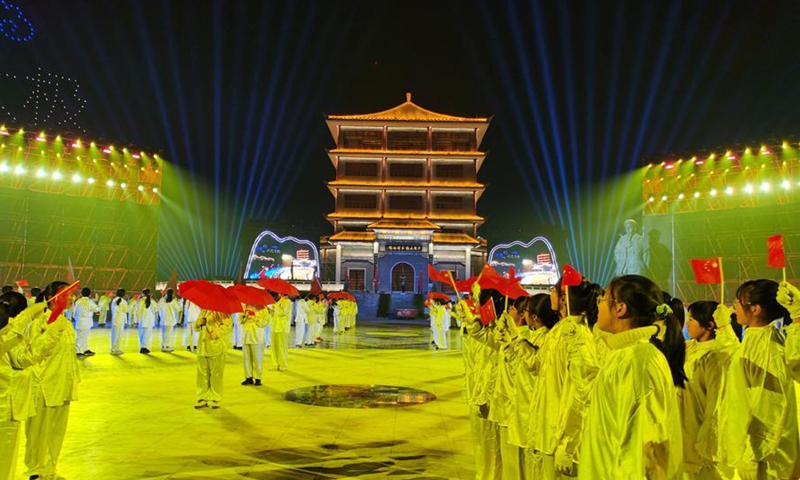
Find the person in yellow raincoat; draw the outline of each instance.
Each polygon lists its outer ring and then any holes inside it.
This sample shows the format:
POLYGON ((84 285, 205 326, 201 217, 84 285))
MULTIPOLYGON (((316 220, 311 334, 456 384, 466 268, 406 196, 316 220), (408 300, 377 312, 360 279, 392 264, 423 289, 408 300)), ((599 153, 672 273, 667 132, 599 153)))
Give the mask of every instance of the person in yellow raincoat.
POLYGON ((271 344, 271 358, 275 369, 284 371, 288 370, 288 348, 289 334, 291 326, 291 312, 292 304, 289 298, 282 294, 279 301, 268 308, 272 308, 270 324, 271 344))
POLYGON ((539 362, 538 355, 549 331, 558 321, 558 314, 552 310, 549 294, 538 294, 528 298, 522 308, 522 314, 527 326, 520 329, 518 339, 510 345, 506 358, 516 358, 515 391, 509 424, 509 442, 519 447, 523 453, 523 478, 530 479, 535 479, 533 450, 528 436, 529 416, 533 395, 537 388, 539 362))
POLYGON ((26 297, 18 292, 9 292, 0 296, 0 460, 0 480, 14 480, 20 426, 30 415, 32 398, 30 388, 22 388, 20 381, 24 376, 26 386, 30 384, 30 367, 43 360, 51 353, 63 330, 57 328, 46 328, 45 334, 39 335, 31 344, 25 339, 24 332, 32 322, 46 307, 45 302, 35 303, 29 307, 26 297))
POLYGON ((248 307, 242 315, 241 325, 242 329, 243 353, 243 360, 245 379, 241 384, 244 385, 250 385, 261 386, 262 368, 262 363, 264 347, 264 328, 270 323, 270 310, 266 307, 248 307))
MULTIPOLYGON (((489 404, 496 383, 497 361, 493 351, 487 344, 472 337, 472 333, 480 331, 482 327, 479 319, 478 310, 480 303, 480 288, 476 282, 473 287, 473 308, 469 307, 463 299, 458 302, 456 310, 462 321, 462 347, 465 369, 465 396, 470 408, 470 428, 473 440, 476 468, 476 480, 493 480, 502 478, 498 424, 488 420, 489 404)), ((486 335, 492 333, 492 329, 486 329, 486 335)))
POLYGON ((537 389, 533 394, 529 419, 529 441, 534 450, 533 467, 535 478, 556 479, 574 476, 579 464, 579 448, 592 384, 599 368, 595 340, 591 331, 597 316, 597 298, 603 292, 600 287, 583 278, 582 284, 569 287, 569 310, 567 306, 567 297, 560 280, 551 291, 552 308, 560 313, 561 318, 548 333, 538 355, 540 363, 537 389))
POLYGON ((777 300, 788 312, 789 316, 792 320, 791 324, 785 326, 786 339, 785 344, 785 352, 787 364, 789 367, 789 372, 796 382, 800 382, 800 290, 787 282, 781 282, 778 289, 777 300))
POLYGON ((445 321, 446 315, 444 302, 438 299, 432 301, 431 309, 430 311, 432 327, 434 334, 434 348, 437 350, 442 349, 446 350, 448 347, 448 343, 446 335, 445 321))
POLYGON ((784 335, 777 327, 780 321, 788 316, 788 312, 777 300, 779 284, 771 280, 761 279, 743 283, 737 291, 735 306, 738 321, 746 328, 740 356, 733 361, 726 390, 728 420, 725 424, 728 464, 735 467, 742 480, 770 480, 798 478, 800 468, 797 464, 800 453, 795 385, 787 360, 784 335))
POLYGON ((655 283, 643 276, 627 275, 612 280, 605 293, 598 301, 598 327, 611 334, 605 340, 610 349, 595 380, 581 445, 578 478, 584 480, 651 480, 655 479, 678 480, 682 479, 682 436, 676 388, 682 388, 685 382, 684 364, 685 342, 679 324, 655 283))
POLYGON ((679 391, 683 430, 684 471, 691 480, 731 480, 734 473, 723 459, 724 447, 720 429, 721 414, 729 409, 723 395, 729 368, 733 357, 738 353, 739 345, 735 337, 733 343, 726 342, 722 335, 717 339, 718 328, 729 327, 731 322, 731 310, 715 301, 697 301, 688 306, 689 319, 686 324, 688 334, 691 340, 686 343, 685 371, 687 378, 685 389, 679 391))
MULTIPOLYGON (((71 403, 77 400, 77 389, 80 378, 78 363, 75 355, 76 341, 75 332, 69 319, 62 314, 57 315, 49 325, 48 320, 58 311, 51 312, 50 308, 57 308, 49 300, 68 285, 64 282, 55 281, 46 287, 40 297, 49 305, 33 321, 28 331, 29 342, 34 343, 50 329, 63 330, 56 343, 50 348, 50 353, 31 367, 34 375, 35 393, 35 414, 26 420, 26 445, 25 460, 28 476, 57 477, 57 463, 65 438, 71 403)), ((71 300, 62 296, 59 300, 66 301, 68 309, 71 300)))
POLYGON ((503 479, 513 480, 522 478, 523 466, 523 453, 519 446, 509 441, 509 426, 512 416, 512 411, 515 407, 515 377, 517 369, 517 358, 509 347, 519 336, 519 331, 524 321, 520 312, 527 301, 527 297, 519 297, 508 307, 508 311, 502 313, 496 324, 496 328, 483 327, 479 329, 480 324, 472 323, 468 326, 471 335, 474 340, 483 344, 490 349, 497 360, 497 377, 489 401, 488 419, 497 425, 499 438, 501 473, 503 479))
POLYGON ((214 409, 219 408, 223 394, 223 388, 224 370, 228 345, 228 338, 232 330, 232 319, 228 314, 206 310, 202 310, 193 328, 199 332, 197 356, 196 409, 210 407, 214 409))

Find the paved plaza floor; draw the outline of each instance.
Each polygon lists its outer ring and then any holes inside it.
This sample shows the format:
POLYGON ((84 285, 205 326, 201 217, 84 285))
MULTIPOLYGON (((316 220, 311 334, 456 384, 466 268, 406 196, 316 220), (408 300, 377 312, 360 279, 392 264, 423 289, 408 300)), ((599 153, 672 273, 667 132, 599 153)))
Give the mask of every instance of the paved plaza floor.
MULTIPOLYGON (((327 326, 321 346, 289 350, 289 371, 270 371, 269 354, 264 357, 263 387, 243 386, 242 351, 228 350, 222 408, 194 410, 195 355, 182 349, 162 354, 157 337, 150 355, 139 355, 136 330, 129 331, 123 356, 108 355, 110 329, 94 328, 90 334, 90 348, 98 355, 81 360, 80 400, 72 404, 67 435, 58 470, 67 479, 298 479, 358 478, 363 479, 469 479, 475 477, 467 407, 461 397, 463 372, 458 331, 449 331, 455 349, 433 351, 429 330, 423 323, 363 322, 355 329, 334 337, 327 326), (318 404, 328 402, 326 407, 286 400, 287 392, 302 389, 299 396, 318 404), (391 399, 399 399, 404 406, 393 406, 391 399)), ((22 440, 16 476, 24 478, 24 434, 22 440)))

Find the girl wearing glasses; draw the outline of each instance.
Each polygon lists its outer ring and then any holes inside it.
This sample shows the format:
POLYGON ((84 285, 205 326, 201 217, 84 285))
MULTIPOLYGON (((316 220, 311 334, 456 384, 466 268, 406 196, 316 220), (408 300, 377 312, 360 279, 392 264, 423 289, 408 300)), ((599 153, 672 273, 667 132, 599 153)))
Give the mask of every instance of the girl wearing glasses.
POLYGON ((626 275, 612 280, 599 304, 598 327, 611 335, 605 338, 609 348, 594 384, 581 446, 579 478, 588 480, 625 479, 659 479, 680 480, 682 476, 682 435, 676 389, 684 386, 685 379, 684 368, 685 344, 680 326, 670 307, 664 303, 661 289, 649 279, 636 275, 626 275))

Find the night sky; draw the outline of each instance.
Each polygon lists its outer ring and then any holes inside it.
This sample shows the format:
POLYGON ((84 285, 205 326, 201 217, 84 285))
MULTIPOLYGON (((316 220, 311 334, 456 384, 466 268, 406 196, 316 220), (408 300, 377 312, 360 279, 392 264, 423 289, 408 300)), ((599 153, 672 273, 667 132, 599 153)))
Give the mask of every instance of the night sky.
MULTIPOLYGON (((495 115, 481 149, 490 153, 478 178, 489 187, 479 203, 479 213, 487 217, 482 233, 491 243, 548 234, 561 242, 563 254, 592 272, 592 259, 575 253, 611 240, 625 213, 597 211, 595 199, 612 194, 602 185, 641 166, 643 159, 797 137, 800 122, 800 2, 635 1, 399 1, 125 1, 13 0, 36 30, 27 43, 0 36, 0 73, 22 76, 46 72, 77 79, 86 106, 75 125, 58 125, 58 114, 45 125, 34 125, 32 109, 22 106, 32 86, 0 78, 0 114, 9 125, 81 132, 81 136, 158 152, 178 168, 177 182, 165 183, 163 191, 180 209, 163 209, 161 272, 170 272, 174 255, 205 255, 208 264, 181 276, 234 276, 257 229, 315 238, 332 232, 323 215, 333 210, 333 199, 324 183, 335 174, 324 149, 334 147, 322 114, 382 111, 403 102, 407 91, 420 106, 451 115, 495 115), (193 215, 193 228, 170 231, 171 215, 193 215)), ((3 19, 16 11, 0 9, 3 19)), ((619 197, 626 203, 636 194, 619 197)))

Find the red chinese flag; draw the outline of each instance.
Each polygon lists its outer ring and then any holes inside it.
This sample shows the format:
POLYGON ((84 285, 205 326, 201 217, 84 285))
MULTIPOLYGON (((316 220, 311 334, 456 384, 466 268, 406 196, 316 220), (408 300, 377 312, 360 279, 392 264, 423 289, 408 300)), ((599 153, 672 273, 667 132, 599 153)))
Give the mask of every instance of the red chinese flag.
POLYGON ((767 238, 768 256, 767 266, 775 268, 785 268, 785 253, 784 249, 783 238, 781 234, 779 234, 767 238))
POLYGON ((428 271, 429 277, 431 281, 446 283, 450 283, 449 275, 444 274, 439 272, 429 264, 428 267, 428 271))
POLYGON ((480 272, 479 277, 484 278, 501 278, 501 275, 492 267, 488 264, 485 264, 480 272))
POLYGON ((721 284, 721 271, 719 261, 716 257, 710 259, 691 259, 691 263, 695 278, 696 283, 701 284, 721 284))
POLYGON ((480 317, 482 325, 488 325, 497 318, 495 307, 492 299, 488 299, 480 308, 480 317))
POLYGON ((18 280, 17 279, 16 283, 18 287, 26 287, 29 285, 27 281, 28 280, 22 279, 18 280))
POLYGON ((562 282, 562 287, 573 286, 577 286, 581 285, 583 278, 581 274, 575 269, 571 265, 565 264, 563 269, 562 282))
POLYGON ((53 297, 50 301, 51 314, 47 323, 50 324, 56 321, 59 315, 61 315, 66 308, 68 301, 70 295, 79 289, 79 282, 74 282, 72 285, 61 287, 56 296, 53 297))

